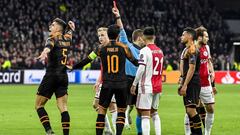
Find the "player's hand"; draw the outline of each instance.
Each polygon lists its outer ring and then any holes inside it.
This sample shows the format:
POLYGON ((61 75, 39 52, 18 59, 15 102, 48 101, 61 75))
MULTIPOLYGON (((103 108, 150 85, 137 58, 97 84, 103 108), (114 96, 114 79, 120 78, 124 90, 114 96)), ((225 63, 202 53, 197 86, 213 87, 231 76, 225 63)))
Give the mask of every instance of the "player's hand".
POLYGON ((136 86, 132 85, 130 91, 132 95, 136 95, 136 86))
POLYGON ((179 77, 178 84, 181 85, 182 85, 183 81, 183 78, 181 77, 179 77))
POLYGON ((47 53, 42 52, 40 56, 39 56, 36 58, 42 62, 46 60, 44 59, 47 59, 47 53))
POLYGON ((212 87, 213 93, 215 96, 217 94, 217 90, 216 87, 212 87))
POLYGON ((115 16, 118 17, 120 16, 119 10, 116 8, 112 8, 112 11, 115 16))
POLYGON ((66 66, 68 69, 68 70, 72 71, 73 69, 74 68, 70 65, 66 65, 66 66))
POLYGON ((69 21, 68 24, 70 28, 74 31, 75 31, 75 23, 73 21, 69 21))
POLYGON ((182 96, 186 96, 186 93, 187 87, 188 86, 184 85, 180 88, 179 93, 179 95, 182 96))

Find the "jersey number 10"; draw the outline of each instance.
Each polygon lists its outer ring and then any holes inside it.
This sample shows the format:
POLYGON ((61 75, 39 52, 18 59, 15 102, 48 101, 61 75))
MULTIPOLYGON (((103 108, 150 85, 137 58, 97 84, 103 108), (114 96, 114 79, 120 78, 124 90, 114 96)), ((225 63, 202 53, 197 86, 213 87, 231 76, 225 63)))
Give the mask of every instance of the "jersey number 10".
POLYGON ((119 70, 119 57, 117 55, 113 55, 111 56, 107 55, 107 59, 108 69, 108 73, 117 73, 119 70))

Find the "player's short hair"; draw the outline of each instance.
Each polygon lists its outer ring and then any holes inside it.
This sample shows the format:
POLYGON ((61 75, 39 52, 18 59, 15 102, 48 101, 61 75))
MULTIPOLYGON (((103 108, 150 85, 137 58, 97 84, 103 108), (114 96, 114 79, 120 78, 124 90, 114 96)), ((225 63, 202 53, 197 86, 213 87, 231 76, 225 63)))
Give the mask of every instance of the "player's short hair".
POLYGON ((194 41, 196 38, 196 32, 193 28, 189 27, 186 27, 186 29, 185 27, 183 31, 185 31, 191 35, 192 35, 194 41))
POLYGON ((138 37, 142 37, 143 35, 143 30, 141 29, 137 29, 133 31, 132 36, 132 40, 133 42, 137 40, 138 37))
POLYGON ((108 25, 108 30, 107 31, 109 39, 116 40, 119 35, 120 31, 120 27, 118 25, 114 24, 109 26, 108 25))
POLYGON ((201 36, 202 37, 204 32, 207 32, 207 29, 203 26, 201 26, 195 29, 196 33, 196 37, 197 37, 201 36))
POLYGON ((99 27, 97 30, 97 32, 103 31, 107 31, 109 29, 106 27, 99 27))
POLYGON ((155 35, 155 29, 152 27, 146 27, 145 29, 144 27, 143 34, 145 38, 145 39, 149 40, 153 40, 155 35))
POLYGON ((61 26, 62 27, 62 31, 64 31, 65 30, 67 26, 66 22, 59 18, 57 18, 52 21, 55 22, 61 26))

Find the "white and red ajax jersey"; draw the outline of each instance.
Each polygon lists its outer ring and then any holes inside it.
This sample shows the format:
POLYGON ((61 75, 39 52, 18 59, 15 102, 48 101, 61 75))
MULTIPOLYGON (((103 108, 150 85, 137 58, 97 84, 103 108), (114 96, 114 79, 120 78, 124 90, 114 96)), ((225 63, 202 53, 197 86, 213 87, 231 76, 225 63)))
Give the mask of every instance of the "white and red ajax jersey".
POLYGON ((207 45, 202 45, 200 49, 200 71, 199 71, 201 82, 201 87, 211 86, 209 85, 211 84, 209 78, 210 74, 209 71, 208 60, 211 58, 209 46, 207 45))
POLYGON ((162 74, 163 58, 164 56, 162 50, 154 44, 148 44, 147 46, 140 50, 139 63, 140 65, 144 65, 145 67, 145 69, 142 76, 140 76, 139 85, 138 89, 139 93, 158 93, 162 92, 162 74))

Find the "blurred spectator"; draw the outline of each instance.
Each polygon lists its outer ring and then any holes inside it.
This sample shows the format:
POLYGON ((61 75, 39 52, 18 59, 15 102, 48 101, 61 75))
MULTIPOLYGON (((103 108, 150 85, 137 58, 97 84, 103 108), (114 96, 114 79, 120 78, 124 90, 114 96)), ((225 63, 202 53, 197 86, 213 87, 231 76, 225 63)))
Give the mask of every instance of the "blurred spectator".
POLYGON ((11 69, 11 61, 7 58, 6 58, 2 65, 2 70, 7 70, 11 69))
POLYGON ((236 63, 238 62, 234 62, 232 68, 232 70, 240 71, 240 62, 236 63))
MULTIPOLYGON (((28 0, 0 0, 0 6, 1 10, 0 15, 0 58, 5 60, 7 56, 12 64, 12 69, 37 69, 45 68, 43 64, 35 60, 42 50, 44 46, 45 41, 48 36, 48 27, 50 23, 54 18, 58 17, 67 21, 72 19, 76 24, 76 30, 74 33, 73 46, 71 46, 70 59, 70 65, 86 57, 95 46, 96 42, 98 41, 96 31, 99 26, 106 26, 114 23, 114 18, 111 11, 112 5, 112 1, 106 0, 37 0, 26 1, 28 0)), ((168 60, 174 71, 178 69, 179 54, 184 46, 179 43, 179 38, 182 33, 183 28, 188 26, 197 27, 203 24, 208 30, 210 39, 209 43, 214 61, 214 66, 216 70, 226 69, 226 60, 220 60, 225 58, 228 53, 231 46, 230 39, 230 34, 226 25, 214 5, 208 0, 134 0, 118 0, 117 3, 122 13, 122 17, 127 34, 130 35, 133 30, 137 28, 142 28, 146 26, 153 26, 156 28, 157 38, 156 43, 164 51, 166 61, 168 60)), ((94 69, 99 69, 99 62, 95 61, 90 68, 94 69)))
POLYGON ((173 69, 173 68, 170 64, 168 60, 166 60, 166 71, 172 71, 173 69))

